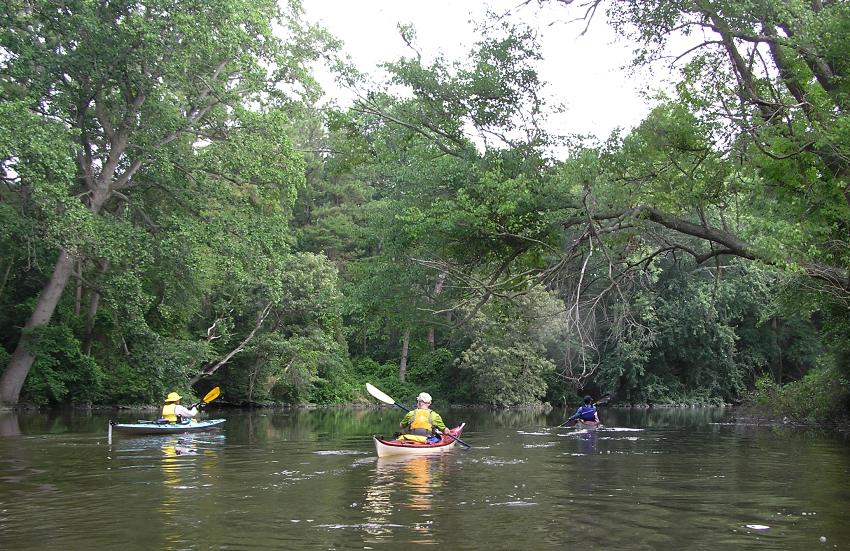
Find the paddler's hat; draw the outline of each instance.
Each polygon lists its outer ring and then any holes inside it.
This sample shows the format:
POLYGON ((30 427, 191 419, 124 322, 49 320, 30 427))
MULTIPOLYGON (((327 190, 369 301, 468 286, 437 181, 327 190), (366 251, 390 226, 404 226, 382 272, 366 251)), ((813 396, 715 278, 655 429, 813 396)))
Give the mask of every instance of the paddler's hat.
POLYGON ((431 395, 425 392, 421 392, 417 397, 417 401, 429 404, 433 401, 431 395))
POLYGON ((181 396, 176 392, 173 392, 169 393, 165 400, 165 402, 175 402, 180 400, 181 396))

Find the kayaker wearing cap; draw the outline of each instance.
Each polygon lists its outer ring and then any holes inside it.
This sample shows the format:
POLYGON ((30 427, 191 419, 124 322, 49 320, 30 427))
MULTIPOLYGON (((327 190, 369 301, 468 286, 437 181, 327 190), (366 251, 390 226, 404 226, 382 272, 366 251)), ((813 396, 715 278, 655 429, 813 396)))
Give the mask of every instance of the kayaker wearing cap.
POLYGON ((165 403, 162 409, 161 417, 171 423, 178 423, 185 419, 190 419, 197 415, 198 411, 197 407, 195 407, 188 409, 178 403, 181 397, 177 392, 170 392, 165 400, 165 403))
POLYGON ((569 421, 579 420, 586 421, 591 421, 599 423, 599 420, 596 406, 593 404, 593 400, 591 396, 588 395, 583 398, 583 404, 577 409, 575 414, 569 418, 569 421))
POLYGON ((435 427, 441 431, 446 431, 446 426, 441 417, 438 413, 430 409, 432 398, 427 392, 421 392, 417 397, 417 407, 405 415, 400 424, 401 428, 408 432, 399 436, 399 440, 407 440, 424 443, 433 435, 435 427))

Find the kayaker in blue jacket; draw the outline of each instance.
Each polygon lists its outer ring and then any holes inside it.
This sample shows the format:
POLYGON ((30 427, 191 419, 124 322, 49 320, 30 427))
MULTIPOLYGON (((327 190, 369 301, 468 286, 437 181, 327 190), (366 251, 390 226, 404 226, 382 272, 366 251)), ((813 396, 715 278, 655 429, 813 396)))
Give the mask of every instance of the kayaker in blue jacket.
POLYGON ((569 421, 589 421, 599 423, 597 408, 593 403, 592 397, 588 395, 584 397, 583 401, 584 403, 577 409, 575 414, 569 418, 569 421))
POLYGON ((178 403, 182 397, 176 392, 170 392, 165 400, 165 403, 162 409, 161 417, 171 423, 181 422, 184 420, 188 420, 196 416, 198 412, 197 406, 190 409, 186 408, 178 403))

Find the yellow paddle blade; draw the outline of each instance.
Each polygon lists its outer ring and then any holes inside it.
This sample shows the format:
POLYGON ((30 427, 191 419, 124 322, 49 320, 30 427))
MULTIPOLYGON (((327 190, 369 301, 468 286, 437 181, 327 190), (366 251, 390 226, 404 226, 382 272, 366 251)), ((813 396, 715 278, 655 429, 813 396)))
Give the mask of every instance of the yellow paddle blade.
POLYGON ((208 403, 214 400, 219 396, 221 392, 220 387, 217 386, 210 390, 202 399, 202 403, 208 403))

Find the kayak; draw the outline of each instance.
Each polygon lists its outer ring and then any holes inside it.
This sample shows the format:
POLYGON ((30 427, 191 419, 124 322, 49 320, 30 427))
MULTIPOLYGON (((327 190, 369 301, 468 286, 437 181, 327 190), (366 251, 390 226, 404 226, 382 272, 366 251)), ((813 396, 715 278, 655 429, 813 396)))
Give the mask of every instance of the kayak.
MULTIPOLYGON (((420 443, 408 441, 402 441, 391 439, 386 439, 380 436, 373 436, 378 457, 383 457, 395 455, 423 455, 446 452, 454 447, 457 441, 448 434, 444 434, 439 441, 432 443, 420 443)), ((459 426, 449 430, 455 435, 460 436, 464 428, 465 422, 459 426)))
POLYGON ((195 421, 183 423, 159 423, 155 421, 139 421, 135 423, 115 423, 110 421, 110 429, 118 432, 130 434, 145 435, 170 434, 204 431, 219 428, 225 421, 225 419, 209 419, 211 420, 195 421))

